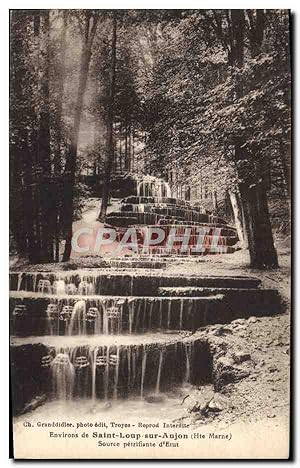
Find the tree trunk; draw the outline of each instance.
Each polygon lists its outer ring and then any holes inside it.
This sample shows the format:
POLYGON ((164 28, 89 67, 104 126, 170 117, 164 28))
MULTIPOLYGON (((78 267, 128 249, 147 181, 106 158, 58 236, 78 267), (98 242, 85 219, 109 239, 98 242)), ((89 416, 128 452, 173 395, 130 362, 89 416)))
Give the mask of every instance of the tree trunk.
POLYGON ((33 126, 35 117, 33 104, 32 100, 33 92, 29 93, 26 88, 28 72, 26 61, 26 51, 23 46, 27 43, 27 36, 30 30, 31 21, 18 12, 12 11, 10 16, 11 20, 11 29, 14 33, 11 36, 11 52, 10 75, 11 86, 10 91, 10 98, 11 102, 10 109, 10 135, 16 134, 19 138, 11 138, 10 144, 10 228, 18 253, 25 257, 28 256, 30 262, 32 261, 35 250, 35 244, 33 226, 33 214, 34 210, 32 193, 33 182, 32 172, 33 162, 32 145, 30 145, 29 134, 33 126))
POLYGON ((73 122, 73 126, 71 138, 71 144, 66 159, 64 175, 63 203, 61 216, 64 228, 66 242, 63 257, 64 262, 69 260, 71 252, 72 230, 74 203, 74 190, 76 166, 78 143, 79 131, 82 111, 83 103, 87 80, 93 39, 95 34, 97 23, 97 17, 91 15, 91 13, 87 13, 86 21, 85 36, 83 40, 79 81, 76 104, 73 122))
POLYGON ((56 120, 57 129, 56 134, 56 150, 54 156, 54 171, 56 183, 57 202, 56 203, 56 215, 55 238, 55 257, 54 255, 55 262, 59 262, 60 231, 60 220, 61 198, 60 178, 62 169, 61 164, 63 150, 62 127, 62 119, 63 106, 64 88, 65 64, 66 48, 67 15, 67 10, 63 10, 63 25, 60 43, 59 62, 59 68, 60 74, 58 82, 56 120))
POLYGON ((113 28, 112 35, 111 58, 110 83, 110 95, 108 111, 108 119, 107 142, 107 148, 104 168, 104 172, 103 189, 101 207, 99 217, 100 221, 104 222, 106 218, 106 214, 107 210, 110 192, 110 183, 112 163, 114 155, 114 134, 113 130, 114 112, 115 89, 116 71, 116 53, 117 31, 117 21, 116 12, 114 9, 113 16, 113 28))
MULTIPOLYGON (((244 212, 246 229, 247 233, 251 267, 256 268, 276 268, 278 265, 277 253, 274 247, 273 237, 268 208, 267 195, 267 191, 264 178, 261 174, 261 164, 257 164, 257 168, 254 176, 249 177, 249 166, 255 164, 248 158, 252 158, 246 151, 242 149, 242 141, 237 141, 235 148, 235 157, 236 163, 249 159, 248 164, 239 164, 239 178, 242 182, 239 186, 244 212)), ((231 10, 234 51, 233 52, 234 64, 240 68, 244 67, 244 45, 245 23, 245 14, 244 10, 231 10)), ((252 58, 259 53, 263 37, 263 18, 259 14, 257 27, 258 29, 258 35, 255 41, 250 42, 252 58)), ((243 89, 239 86, 236 91, 237 97, 243 96, 243 89)))
POLYGON ((249 9, 247 13, 250 25, 249 30, 249 34, 250 50, 252 58, 256 57, 260 53, 262 41, 263 41, 264 34, 265 18, 265 14, 263 9, 259 9, 255 10, 249 9))
POLYGON ((270 219, 268 208, 268 204, 266 192, 263 182, 262 182, 255 185, 241 184, 240 187, 245 212, 246 228, 248 236, 248 244, 250 256, 250 261, 251 267, 260 269, 267 268, 274 268, 278 267, 278 260, 273 241, 272 229, 270 219))
POLYGON ((40 171, 39 188, 39 200, 41 207, 41 243, 40 262, 53 262, 53 245, 55 229, 56 213, 56 192, 53 188, 52 183, 50 150, 50 119, 49 94, 49 11, 44 11, 39 17, 40 24, 39 31, 39 63, 38 76, 40 100, 39 126, 38 145, 37 158, 38 156, 38 166, 40 171))

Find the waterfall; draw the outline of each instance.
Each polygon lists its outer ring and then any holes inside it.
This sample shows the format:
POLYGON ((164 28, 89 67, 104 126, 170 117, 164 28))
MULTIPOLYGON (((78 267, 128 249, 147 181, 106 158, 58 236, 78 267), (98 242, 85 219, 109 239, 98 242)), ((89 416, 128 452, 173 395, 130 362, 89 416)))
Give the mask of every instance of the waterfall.
POLYGON ((183 325, 183 315, 184 301, 182 298, 180 301, 180 330, 182 329, 183 325))
MULTIPOLYGON (((11 286, 20 292, 13 292, 11 310, 16 343, 28 342, 45 344, 46 356, 41 356, 43 369, 47 367, 53 383, 53 394, 58 398, 85 397, 115 399, 133 394, 142 399, 149 389, 157 394, 163 391, 169 381, 170 385, 196 381, 196 371, 193 360, 197 354, 190 340, 198 340, 198 336, 178 331, 185 329, 195 330, 208 321, 209 306, 214 298, 193 297, 189 290, 187 296, 181 296, 181 287, 209 285, 211 281, 203 280, 187 273, 181 278, 177 268, 165 268, 182 262, 181 258, 167 257, 165 242, 148 247, 138 255, 125 254, 123 258, 115 256, 112 252, 110 257, 100 256, 84 262, 81 270, 69 271, 62 265, 50 271, 49 266, 42 267, 40 271, 12 272, 11 286), (39 335, 45 334, 45 342, 39 335)), ((167 184, 150 176, 141 182, 138 187, 139 197, 130 197, 122 212, 126 222, 116 222, 116 241, 120 242, 128 225, 137 227, 140 250, 147 229, 154 225, 160 225, 168 237, 173 229, 177 236, 183 236, 188 228, 193 236, 188 245, 198 244, 198 230, 208 225, 207 218, 196 211, 185 201, 177 202, 173 200, 167 184), (148 227, 142 227, 144 222, 148 227)), ((224 236, 219 239, 220 247, 235 235, 229 227, 224 226, 224 236)), ((213 228, 208 226, 203 240, 208 246, 213 228)), ((176 241, 170 254, 179 254, 176 241)))
POLYGON ((89 356, 91 361, 92 379, 92 400, 95 401, 96 397, 96 371, 97 369, 96 364, 96 360, 98 352, 98 347, 96 347, 90 351, 90 355, 89 356))
POLYGON ((103 302, 102 306, 103 316, 103 334, 112 334, 116 333, 120 334, 122 331, 123 309, 124 300, 115 299, 108 302, 103 302))
POLYGON ((108 324, 107 309, 107 304, 105 299, 102 304, 102 308, 103 322, 103 332, 105 335, 109 334, 108 324))
POLYGON ((145 330, 145 323, 146 311, 148 304, 148 298, 145 298, 143 305, 143 312, 141 321, 141 325, 140 328, 143 333, 145 330))
POLYGON ((118 326, 117 324, 118 330, 118 334, 120 334, 122 333, 123 315, 123 305, 125 301, 122 301, 118 300, 117 303, 118 308, 119 306, 119 311, 120 311, 118 319, 118 326))
POLYGON ((48 330, 50 333, 50 335, 58 335, 59 333, 59 313, 58 304, 51 302, 47 307, 46 311, 47 321, 47 326, 48 330))
POLYGON ((187 312, 187 320, 190 327, 190 319, 193 315, 192 316, 193 308, 193 302, 190 298, 188 301, 187 312))
POLYGON ((56 280, 53 285, 53 292, 54 292, 59 295, 65 294, 66 290, 66 286, 64 280, 56 280))
POLYGON ((69 283, 65 285, 65 289, 67 294, 72 295, 73 295, 77 293, 77 289, 74 283, 69 283))
POLYGON ((142 354, 143 352, 142 360, 142 364, 141 381, 141 389, 140 393, 142 399, 143 398, 144 390, 144 383, 146 368, 147 357, 147 353, 143 345, 142 350, 143 348, 142 354))
POLYGON ((137 305, 137 311, 135 319, 136 319, 135 328, 135 333, 137 333, 139 325, 140 311, 142 305, 143 304, 139 301, 137 305))
POLYGON ((36 290, 36 286, 37 276, 38 273, 34 273, 33 276, 33 292, 37 291, 36 290))
POLYGON ((173 301, 169 300, 168 305, 167 323, 167 330, 171 329, 170 328, 171 312, 171 308, 172 302, 173 301))
POLYGON ((131 348, 129 345, 127 348, 127 354, 128 372, 128 381, 127 379, 128 387, 128 394, 131 388, 131 348))
POLYGON ((191 368, 192 350, 192 343, 185 343, 186 364, 186 368, 185 377, 184 381, 187 383, 190 383, 191 368))
POLYGON ((80 335, 85 335, 86 333, 86 302, 83 300, 79 300, 74 305, 68 330, 68 335, 72 335, 76 333, 80 335))
POLYGON ((130 295, 133 296, 134 281, 134 277, 132 274, 130 281, 130 295))
POLYGON ((135 385, 136 377, 136 352, 135 348, 133 348, 132 353, 132 383, 133 387, 135 385))
POLYGON ((71 398, 73 394, 74 381, 75 377, 75 373, 73 364, 70 361, 69 355, 64 353, 58 353, 50 364, 51 368, 53 387, 53 393, 55 397, 61 399, 66 400, 71 398))
POLYGON ((131 336, 132 332, 134 319, 134 304, 135 303, 131 302, 129 303, 128 303, 129 321, 129 333, 131 336))
POLYGON ((93 283, 87 281, 83 278, 78 287, 78 293, 82 295, 93 295, 95 291, 94 292, 94 287, 93 283))
POLYGON ((104 374, 104 397, 106 401, 108 398, 109 380, 109 358, 110 348, 111 347, 107 346, 106 353, 106 364, 104 374))
POLYGON ((159 301, 159 327, 161 330, 162 326, 162 307, 163 303, 161 298, 159 301))
POLYGON ((21 287, 22 277, 23 279, 23 273, 18 273, 18 278, 17 291, 20 291, 21 287))
POLYGON ((120 349, 118 346, 117 349, 116 362, 115 373, 114 390, 113 394, 113 398, 116 399, 117 399, 118 393, 118 387, 119 369, 119 365, 120 353, 120 349))
POLYGON ((161 373, 163 361, 163 357, 164 349, 161 349, 160 352, 159 361, 157 377, 156 382, 156 393, 157 395, 160 391, 160 385, 161 373))
POLYGON ((152 320, 152 315, 154 303, 152 299, 151 301, 149 311, 149 317, 148 328, 149 332, 151 330, 152 320))

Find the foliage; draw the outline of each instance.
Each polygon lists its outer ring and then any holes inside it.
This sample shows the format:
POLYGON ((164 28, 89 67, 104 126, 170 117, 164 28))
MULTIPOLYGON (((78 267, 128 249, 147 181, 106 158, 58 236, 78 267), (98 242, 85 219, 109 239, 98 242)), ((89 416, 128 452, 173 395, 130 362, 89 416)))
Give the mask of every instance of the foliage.
POLYGON ((196 200, 208 188, 219 208, 227 206, 227 192, 245 183, 250 187, 262 179, 273 206, 277 206, 276 200, 283 196, 286 202, 290 195, 290 106, 289 15, 285 10, 15 10, 11 14, 11 208, 11 231, 16 247, 22 255, 31 256, 31 261, 58 260, 58 245, 72 226, 72 216, 77 216, 80 209, 80 196, 86 193, 80 182, 81 174, 91 172, 103 183, 109 128, 112 127, 113 154, 112 173, 143 172, 167 177, 174 188, 192 191, 196 200), (114 112, 111 111, 112 18, 117 22, 114 104, 114 112), (40 252, 35 259, 33 252, 40 252))

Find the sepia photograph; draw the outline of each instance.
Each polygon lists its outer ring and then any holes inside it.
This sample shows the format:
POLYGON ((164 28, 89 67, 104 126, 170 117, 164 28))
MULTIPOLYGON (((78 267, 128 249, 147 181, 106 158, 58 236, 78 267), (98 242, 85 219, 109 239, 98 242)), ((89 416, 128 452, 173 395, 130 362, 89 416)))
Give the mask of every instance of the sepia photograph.
POLYGON ((74 9, 10 9, 9 18, 9 285, 11 457, 19 460, 116 459, 189 460, 290 459, 291 353, 291 119, 291 11, 281 9, 74 9))

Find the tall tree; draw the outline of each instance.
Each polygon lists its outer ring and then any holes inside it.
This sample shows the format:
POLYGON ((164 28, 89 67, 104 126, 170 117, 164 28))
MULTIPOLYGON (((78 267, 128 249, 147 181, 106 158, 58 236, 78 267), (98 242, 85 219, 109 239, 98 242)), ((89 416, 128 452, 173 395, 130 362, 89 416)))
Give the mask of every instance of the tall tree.
POLYGON ((14 28, 14 39, 12 43, 12 109, 11 144, 11 158, 13 170, 12 175, 14 183, 13 196, 19 206, 23 209, 22 213, 16 211, 19 217, 19 225, 14 227, 14 220, 12 226, 22 254, 27 256, 32 263, 53 261, 53 241, 55 204, 53 198, 52 176, 51 171, 49 109, 49 35, 50 23, 48 10, 36 10, 28 12, 14 12, 12 16, 12 24, 14 28), (16 227, 21 233, 16 235, 16 227), (23 239, 20 246, 19 238, 23 239))
POLYGON ((31 41, 33 18, 22 11, 12 11, 10 20, 11 36, 11 56, 10 77, 11 81, 10 96, 10 195, 10 227, 18 252, 24 257, 28 256, 30 262, 35 262, 37 249, 35 243, 34 220, 34 206, 33 179, 34 175, 32 169, 34 165, 32 146, 33 129, 35 121, 35 113, 33 96, 34 80, 33 71, 30 65, 31 41))
MULTIPOLYGON (((268 161, 260 144, 252 136, 250 145, 241 132, 235 136, 232 142, 234 144, 232 154, 239 180, 238 187, 241 197, 247 234, 251 267, 256 268, 274 268, 278 266, 277 254, 275 250, 268 206, 268 199, 267 195, 268 187, 267 179, 268 161)), ((232 69, 233 99, 241 102, 248 98, 249 94, 263 84, 258 82, 262 78, 256 73, 251 75, 250 81, 246 85, 242 77, 246 70, 245 61, 245 42, 249 43, 250 55, 247 65, 248 68, 250 64, 256 65, 259 54, 261 54, 265 28, 265 14, 263 10, 232 10, 208 13, 206 17, 228 56, 228 62, 232 69)))
POLYGON ((49 82, 50 54, 49 56, 50 36, 49 11, 43 10, 36 14, 34 19, 35 25, 35 33, 38 38, 38 57, 37 64, 39 101, 37 150, 38 192, 41 216, 40 223, 40 262, 51 262, 54 258, 53 253, 54 237, 56 217, 56 200, 51 171, 50 138, 50 115, 49 82))
MULTIPOLYGON (((254 268, 274 268, 278 266, 277 253, 274 246, 273 236, 268 206, 266 176, 265 159, 261 153, 257 165, 256 171, 250 171, 248 166, 253 164, 252 159, 244 145, 245 142, 238 140, 235 146, 234 155, 238 170, 240 181, 239 186, 244 210, 251 266, 254 268)), ((244 67, 244 45, 245 27, 246 23, 244 10, 231 10, 233 38, 234 42, 234 63, 239 68, 244 67)), ((255 12, 248 12, 250 24, 250 46, 251 56, 253 59, 260 53, 264 32, 264 13, 257 9, 255 12)), ((237 86, 237 98, 242 97, 244 92, 241 86, 237 86)))
POLYGON ((56 68, 54 65, 55 79, 55 109, 53 121, 53 127, 55 128, 54 155, 53 159, 54 173, 57 188, 56 193, 56 204, 57 210, 56 215, 55 238, 55 261, 59 262, 60 234, 61 236, 60 227, 61 203, 61 181, 62 163, 64 155, 63 114, 64 90, 66 66, 65 64, 67 43, 66 38, 67 32, 68 14, 67 10, 63 10, 61 14, 62 25, 61 32, 59 39, 59 47, 58 54, 58 59, 56 63, 56 68))

